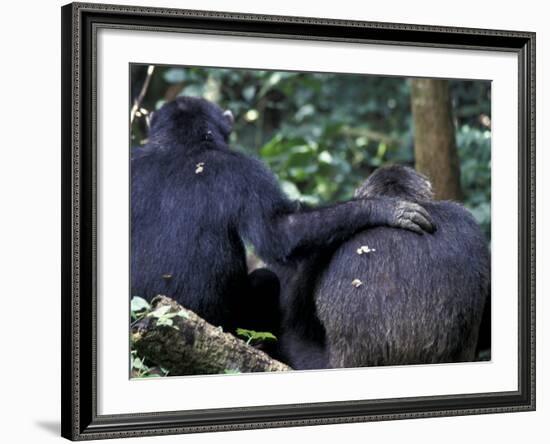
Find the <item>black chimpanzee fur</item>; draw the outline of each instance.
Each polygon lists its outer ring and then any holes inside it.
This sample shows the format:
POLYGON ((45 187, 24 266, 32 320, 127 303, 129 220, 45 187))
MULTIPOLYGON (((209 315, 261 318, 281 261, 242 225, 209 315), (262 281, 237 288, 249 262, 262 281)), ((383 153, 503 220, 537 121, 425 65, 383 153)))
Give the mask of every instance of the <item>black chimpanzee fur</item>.
MULTIPOLYGON (((248 302, 260 287, 258 297, 272 305, 272 291, 265 291, 265 280, 247 276, 244 241, 253 245, 257 254, 267 262, 281 263, 344 241, 361 229, 371 226, 390 225, 420 232, 432 229, 430 218, 422 206, 399 199, 383 198, 360 199, 324 208, 304 210, 296 203, 288 200, 280 189, 275 176, 259 161, 229 148, 228 140, 233 120, 217 106, 203 99, 182 97, 164 106, 152 116, 148 145, 135 153, 131 167, 131 293, 149 299, 158 294, 170 296, 211 323, 229 329, 251 325, 248 302)), ((276 312, 273 318, 265 320, 268 326, 277 320, 276 312)))
POLYGON ((281 343, 283 358, 295 368, 349 367, 470 361, 474 359, 482 314, 490 295, 490 262, 487 244, 483 234, 470 213, 458 203, 431 200, 431 185, 427 179, 410 168, 398 166, 377 169, 356 192, 356 197, 364 198, 383 197, 403 198, 417 202, 429 211, 437 228, 435 233, 423 236, 387 227, 376 227, 363 231, 346 241, 331 254, 326 252, 309 257, 294 270, 287 267, 279 270, 283 289, 284 322, 281 343), (367 251, 358 252, 362 246, 368 247, 367 251))

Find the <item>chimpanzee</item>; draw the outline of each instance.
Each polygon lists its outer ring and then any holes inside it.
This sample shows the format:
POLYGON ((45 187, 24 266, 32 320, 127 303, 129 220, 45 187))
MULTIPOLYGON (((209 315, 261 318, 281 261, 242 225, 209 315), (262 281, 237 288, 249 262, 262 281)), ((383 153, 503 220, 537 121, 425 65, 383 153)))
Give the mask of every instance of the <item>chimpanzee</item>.
MULTIPOLYGON (((302 288, 291 281, 283 279, 282 286, 290 284, 290 293, 284 297, 287 309, 305 306, 308 314, 285 314, 285 322, 281 345, 286 359, 294 368, 353 367, 470 361, 474 359, 481 319, 490 291, 490 260, 486 239, 471 214, 459 204, 447 201, 433 201, 430 181, 410 168, 396 165, 378 168, 356 192, 356 197, 369 199, 383 197, 404 199, 420 203, 429 213, 438 229, 431 235, 419 236, 409 231, 383 227, 374 227, 357 234, 341 244, 330 256, 320 255, 310 258, 299 272, 312 273, 308 287, 302 288), (303 319, 309 319, 309 327, 304 326, 303 319)), ((294 282, 301 277, 293 276, 294 282)))
MULTIPOLYGON (((302 209, 298 203, 290 201, 281 190, 274 175, 259 161, 229 148, 228 141, 232 126, 232 114, 201 98, 180 97, 155 112, 151 118, 148 142, 131 160, 131 293, 149 299, 158 294, 170 296, 214 325, 220 325, 229 330, 239 327, 247 328, 251 316, 249 302, 258 289, 272 288, 273 275, 256 275, 249 277, 247 273, 244 242, 250 243, 261 258, 268 262, 281 262, 342 242, 361 229, 383 225, 398 227, 417 232, 432 231, 431 218, 419 204, 399 199, 381 197, 354 200, 319 209, 302 209)), ((265 304, 272 304, 274 291, 260 291, 257 297, 270 299, 265 304)), ((269 326, 277 320, 272 318, 266 321, 269 326)))

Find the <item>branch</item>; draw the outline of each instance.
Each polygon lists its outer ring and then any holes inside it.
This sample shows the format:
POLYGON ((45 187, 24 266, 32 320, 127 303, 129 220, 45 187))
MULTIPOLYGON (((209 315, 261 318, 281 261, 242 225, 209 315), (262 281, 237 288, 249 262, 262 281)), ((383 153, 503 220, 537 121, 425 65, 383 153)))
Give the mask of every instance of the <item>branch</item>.
POLYGON ((208 323, 193 312, 182 307, 176 302, 165 296, 158 296, 151 301, 152 310, 143 318, 132 325, 132 338, 135 348, 140 355, 168 370, 170 375, 176 376, 198 374, 221 374, 231 372, 289 371, 291 368, 241 340, 208 323))
POLYGON ((134 120, 136 113, 141 106, 141 102, 142 102, 145 96, 153 74, 155 66, 153 65, 149 65, 147 71, 147 75, 139 95, 135 100, 131 110, 130 117, 130 124, 132 124, 134 120))

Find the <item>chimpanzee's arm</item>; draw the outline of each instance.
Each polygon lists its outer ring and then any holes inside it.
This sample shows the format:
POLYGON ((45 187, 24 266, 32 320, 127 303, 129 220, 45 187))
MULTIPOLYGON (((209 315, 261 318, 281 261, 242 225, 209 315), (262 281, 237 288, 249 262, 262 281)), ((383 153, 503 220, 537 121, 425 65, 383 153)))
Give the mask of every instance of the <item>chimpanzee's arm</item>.
POLYGON ((434 229, 429 215, 421 206, 410 202, 387 198, 372 198, 346 202, 327 207, 276 215, 266 218, 265 216, 256 224, 251 225, 257 232, 250 236, 260 256, 273 260, 284 260, 296 254, 330 246, 346 240, 362 229, 383 225, 406 229, 422 234, 423 230, 430 232, 434 229))
POLYGON ((273 175, 263 167, 256 165, 248 165, 247 172, 239 177, 247 179, 240 184, 245 184, 240 193, 244 201, 239 217, 238 223, 240 235, 253 244, 259 256, 269 261, 285 261, 294 255, 330 246, 347 239, 362 229, 383 225, 411 230, 421 234, 425 231, 433 232, 433 225, 429 214, 419 205, 414 203, 392 198, 371 198, 354 200, 325 207, 303 210, 296 204, 289 202, 280 189, 273 175))

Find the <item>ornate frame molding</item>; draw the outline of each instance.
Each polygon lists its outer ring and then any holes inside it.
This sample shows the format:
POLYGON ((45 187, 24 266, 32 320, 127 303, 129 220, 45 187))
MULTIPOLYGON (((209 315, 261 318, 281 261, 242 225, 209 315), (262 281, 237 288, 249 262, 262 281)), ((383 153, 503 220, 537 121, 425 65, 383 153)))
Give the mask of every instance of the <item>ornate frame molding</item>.
POLYGON ((535 33, 525 32, 294 17, 78 3, 62 7, 62 417, 62 436, 72 440, 79 440, 324 424, 524 411, 535 410, 535 33), (95 365, 96 347, 96 238, 95 53, 96 31, 98 27, 180 32, 201 32, 217 34, 404 45, 516 52, 519 62, 519 133, 518 148, 519 170, 519 332, 519 390, 515 392, 407 398, 378 401, 355 401, 138 414, 98 415, 95 365))

